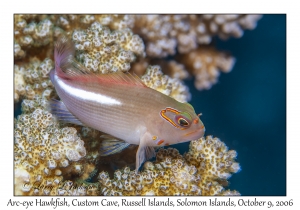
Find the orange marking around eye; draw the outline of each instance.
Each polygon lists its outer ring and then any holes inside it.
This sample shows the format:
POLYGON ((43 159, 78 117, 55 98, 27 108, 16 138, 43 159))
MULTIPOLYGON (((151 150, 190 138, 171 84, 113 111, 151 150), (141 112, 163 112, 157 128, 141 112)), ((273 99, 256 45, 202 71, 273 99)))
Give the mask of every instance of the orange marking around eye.
POLYGON ((162 110, 160 113, 162 117, 172 124, 173 126, 178 128, 180 127, 176 125, 170 118, 165 115, 166 111, 167 110, 162 110))
POLYGON ((161 145, 163 142, 164 144, 164 140, 159 140, 157 143, 157 145, 161 145))
POLYGON ((157 136, 153 136, 152 139, 155 140, 157 139, 157 136))
POLYGON ((166 112, 168 111, 172 112, 176 114, 177 114, 181 113, 179 111, 172 108, 167 107, 165 110, 161 110, 160 115, 174 126, 174 127, 179 128, 181 128, 175 124, 170 118, 165 115, 166 112))
POLYGON ((168 107, 167 106, 166 111, 170 111, 176 113, 174 114, 179 114, 180 112, 178 110, 168 107))

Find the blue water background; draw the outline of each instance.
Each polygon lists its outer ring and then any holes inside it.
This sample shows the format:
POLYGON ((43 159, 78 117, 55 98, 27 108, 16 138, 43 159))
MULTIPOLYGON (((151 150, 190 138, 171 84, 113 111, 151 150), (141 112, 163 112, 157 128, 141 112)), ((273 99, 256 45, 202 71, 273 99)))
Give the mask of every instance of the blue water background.
MULTIPOLYGON (((264 15, 262 19, 259 21, 256 29, 252 31, 245 31, 244 36, 239 39, 232 38, 225 42, 221 40, 217 40, 217 48, 221 50, 228 50, 237 60, 232 72, 220 76, 219 82, 208 91, 198 91, 192 86, 193 81, 187 81, 193 97, 191 103, 197 112, 204 113, 201 118, 205 125, 206 129, 206 135, 212 135, 218 137, 225 142, 229 149, 235 149, 238 153, 237 159, 243 170, 229 179, 230 183, 229 188, 237 190, 243 195, 286 195, 286 15, 264 15)), ((183 145, 178 145, 177 147, 182 153, 188 149, 188 144, 183 145)))

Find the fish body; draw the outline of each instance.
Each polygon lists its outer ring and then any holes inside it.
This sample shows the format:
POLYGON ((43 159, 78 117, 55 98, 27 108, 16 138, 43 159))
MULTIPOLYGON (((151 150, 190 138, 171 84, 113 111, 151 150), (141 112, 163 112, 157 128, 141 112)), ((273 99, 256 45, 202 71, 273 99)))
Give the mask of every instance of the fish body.
MULTIPOLYGON (((126 145, 133 144, 139 145, 136 157, 136 170, 147 159, 155 155, 154 147, 174 144, 197 139, 203 136, 205 129, 203 124, 190 104, 186 103, 181 103, 170 97, 163 94, 144 85, 139 78, 134 75, 127 73, 115 73, 104 75, 96 75, 91 73, 80 64, 73 59, 74 49, 71 42, 64 38, 56 43, 55 54, 55 69, 50 72, 50 78, 61 100, 56 106, 54 113, 62 119, 71 117, 74 123, 81 124, 93 128, 125 141, 126 145)), ((107 154, 110 154, 111 149, 107 149, 107 154)))

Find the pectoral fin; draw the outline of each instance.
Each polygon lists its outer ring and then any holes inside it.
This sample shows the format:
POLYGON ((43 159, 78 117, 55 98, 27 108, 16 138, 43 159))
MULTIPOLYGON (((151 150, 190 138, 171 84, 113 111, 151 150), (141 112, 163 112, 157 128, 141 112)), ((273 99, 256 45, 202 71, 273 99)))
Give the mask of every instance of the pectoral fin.
POLYGON ((149 133, 145 133, 141 139, 140 142, 139 147, 136 154, 136 173, 137 173, 139 168, 144 161, 148 160, 156 155, 154 147, 152 147, 146 146, 147 140, 151 139, 151 135, 149 133))
POLYGON ((126 141, 121 140, 107 134, 106 135, 102 135, 101 137, 103 140, 101 141, 100 152, 100 156, 106 156, 114 154, 120 152, 129 146, 131 144, 124 142, 126 141))
POLYGON ((59 120, 66 123, 70 123, 84 126, 84 124, 76 117, 69 111, 63 102, 55 99, 51 99, 50 104, 51 111, 58 119, 59 120))

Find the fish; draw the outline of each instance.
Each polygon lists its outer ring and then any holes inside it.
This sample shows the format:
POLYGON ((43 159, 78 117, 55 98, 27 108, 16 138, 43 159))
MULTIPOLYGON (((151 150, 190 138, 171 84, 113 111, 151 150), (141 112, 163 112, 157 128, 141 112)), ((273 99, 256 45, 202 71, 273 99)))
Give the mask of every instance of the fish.
POLYGON ((73 42, 69 39, 61 36, 55 44, 54 55, 55 65, 50 74, 50 78, 60 99, 61 100, 51 99, 51 112, 60 120, 66 122, 89 127, 100 131, 106 134, 105 141, 103 141, 100 150, 100 155, 104 156, 113 154, 122 150, 131 145, 138 145, 136 156, 136 174, 143 162, 155 156, 155 149, 158 147, 181 143, 201 138, 204 135, 205 129, 204 125, 200 119, 200 114, 197 115, 192 105, 188 103, 182 103, 172 98, 146 86, 139 77, 131 73, 123 73, 123 72, 104 74, 99 75, 90 71, 74 58, 75 48, 73 42))

